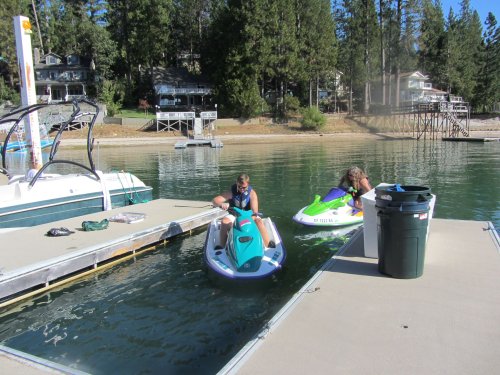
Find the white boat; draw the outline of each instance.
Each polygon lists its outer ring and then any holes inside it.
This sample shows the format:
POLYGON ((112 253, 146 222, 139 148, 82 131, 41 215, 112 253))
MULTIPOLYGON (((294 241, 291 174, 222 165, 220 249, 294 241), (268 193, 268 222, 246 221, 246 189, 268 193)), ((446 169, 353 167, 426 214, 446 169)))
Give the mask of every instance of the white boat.
MULTIPOLYGON (((134 175, 124 172, 103 173, 95 168, 92 157, 92 131, 99 108, 93 102, 82 100, 96 109, 89 127, 87 147, 88 166, 72 161, 58 159, 56 155, 62 133, 70 123, 81 114, 79 106, 81 102, 68 103, 74 108, 73 113, 66 123, 62 125, 54 139, 50 152, 48 161, 38 170, 30 170, 24 175, 11 175, 8 168, 6 155, 7 149, 2 150, 2 167, 0 171, 4 174, 4 178, 0 184, 0 232, 32 226, 124 206, 145 202, 152 199, 152 188, 146 185, 134 175), (62 174, 44 173, 49 166, 57 166, 61 164, 68 164, 82 168, 82 173, 62 174)), ((13 116, 18 116, 14 126, 35 110, 41 109, 42 105, 34 105, 21 108, 4 116, 7 120, 0 119, 0 123, 11 120, 13 116)))
POLYGON ((61 175, 57 174, 43 174, 33 186, 31 184, 35 181, 24 176, 14 176, 4 185, 0 185, 0 232, 32 226, 115 208, 148 201, 152 199, 152 188, 146 185, 135 176, 126 172, 112 173, 103 173, 96 170, 96 175, 89 173, 61 175))
MULTIPOLYGON (((220 231, 222 218, 212 220, 208 227, 204 251, 205 262, 210 270, 223 277, 235 280, 252 280, 265 278, 270 276, 281 269, 286 257, 286 252, 276 227, 270 218, 263 218, 264 225, 269 235, 270 241, 274 242, 275 247, 265 247, 262 243, 260 235, 254 224, 252 229, 249 233, 246 227, 251 227, 248 221, 253 219, 245 218, 242 222, 243 229, 238 235, 230 230, 228 245, 223 247, 220 241, 220 231), (243 258, 240 264, 237 262, 243 258), (252 254, 248 256, 249 251, 252 254)), ((237 228, 238 224, 236 222, 234 228, 237 228)))
POLYGON ((92 132, 99 110, 96 104, 86 99, 62 104, 71 106, 71 113, 66 122, 61 124, 51 146, 48 161, 42 165, 38 111, 53 104, 42 104, 36 103, 34 80, 30 35, 31 27, 27 17, 17 15, 14 19, 17 53, 20 67, 21 95, 23 106, 8 113, 0 118, 0 124, 12 123, 12 127, 7 136, 1 151, 2 163, 0 170, 0 220, 0 232, 41 224, 147 201, 152 199, 152 188, 146 185, 136 177, 128 173, 104 173, 96 169, 92 158, 93 142, 92 132), (90 116, 91 120, 88 126, 87 143, 87 153, 88 165, 72 161, 58 159, 56 155, 61 139, 62 134, 71 124, 82 116, 90 116), (25 175, 16 176, 9 172, 6 155, 10 137, 22 123, 30 139, 29 152, 31 166, 25 175), (61 164, 68 164, 81 168, 83 173, 73 174, 51 174, 45 173, 46 168, 61 164), (91 108, 90 113, 84 113, 80 107, 83 102, 91 108))

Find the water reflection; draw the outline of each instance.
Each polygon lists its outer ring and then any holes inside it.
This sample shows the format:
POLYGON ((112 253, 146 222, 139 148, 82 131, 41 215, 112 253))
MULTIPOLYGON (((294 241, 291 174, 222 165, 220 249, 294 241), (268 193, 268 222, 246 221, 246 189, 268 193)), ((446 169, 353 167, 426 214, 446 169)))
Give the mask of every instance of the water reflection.
POLYGON ((303 232, 294 236, 296 243, 301 244, 298 246, 307 248, 326 247, 332 251, 337 251, 353 236, 356 231, 362 224, 358 224, 349 226, 334 228, 335 229, 321 228, 316 228, 304 229, 303 232))

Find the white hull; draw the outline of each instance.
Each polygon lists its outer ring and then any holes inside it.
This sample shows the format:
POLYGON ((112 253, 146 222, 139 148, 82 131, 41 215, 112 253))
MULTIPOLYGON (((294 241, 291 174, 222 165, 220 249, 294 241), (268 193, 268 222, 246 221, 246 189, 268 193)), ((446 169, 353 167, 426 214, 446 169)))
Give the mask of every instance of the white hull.
POLYGON ((0 185, 0 231, 10 230, 54 221, 109 209, 135 203, 140 203, 145 199, 150 200, 152 190, 136 177, 128 173, 109 173, 103 174, 99 173, 101 180, 90 174, 71 174, 67 175, 47 174, 37 180, 33 186, 29 187, 29 181, 22 176, 14 176, 7 185, 0 185))
POLYGON ((281 238, 278 233, 276 227, 270 218, 262 218, 268 232, 270 239, 275 242, 276 248, 265 248, 263 257, 260 268, 255 272, 238 272, 228 256, 225 249, 215 250, 216 246, 220 246, 220 225, 221 219, 215 219, 209 225, 205 245, 205 260, 208 267, 219 275, 232 279, 236 279, 247 280, 263 278, 268 276, 281 269, 283 263, 286 257, 286 252, 283 246, 281 238))
POLYGON ((312 216, 303 213, 308 206, 301 209, 297 214, 293 216, 293 220, 301 224, 311 226, 316 226, 335 227, 346 226, 361 223, 363 222, 363 215, 362 211, 353 211, 353 207, 346 205, 336 209, 332 209, 320 214, 312 216))

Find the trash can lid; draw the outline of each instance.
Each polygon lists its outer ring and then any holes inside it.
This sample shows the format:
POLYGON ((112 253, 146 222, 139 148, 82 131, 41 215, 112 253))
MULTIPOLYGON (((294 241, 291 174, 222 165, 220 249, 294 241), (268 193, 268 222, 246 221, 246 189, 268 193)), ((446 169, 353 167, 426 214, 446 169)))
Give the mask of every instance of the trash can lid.
POLYGON ((376 200, 396 201, 403 202, 415 202, 430 201, 432 197, 430 188, 421 186, 405 185, 402 186, 397 184, 388 186, 378 187, 375 188, 376 200))

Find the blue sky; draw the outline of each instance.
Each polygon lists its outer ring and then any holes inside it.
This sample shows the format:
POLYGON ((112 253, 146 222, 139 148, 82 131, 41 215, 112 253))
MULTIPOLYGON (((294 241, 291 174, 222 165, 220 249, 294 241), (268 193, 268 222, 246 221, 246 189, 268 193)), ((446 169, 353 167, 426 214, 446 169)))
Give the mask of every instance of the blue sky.
MULTIPOLYGON (((497 21, 497 26, 500 22, 500 1, 496 0, 470 0, 470 6, 472 10, 476 10, 478 13, 483 25, 489 12, 493 13, 497 21)), ((457 15, 460 13, 461 5, 460 7, 461 0, 441 0, 443 12, 445 19, 448 17, 450 7, 452 7, 455 14, 457 15)))

